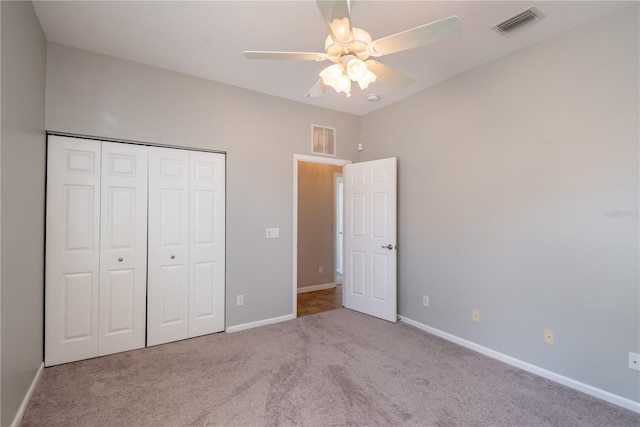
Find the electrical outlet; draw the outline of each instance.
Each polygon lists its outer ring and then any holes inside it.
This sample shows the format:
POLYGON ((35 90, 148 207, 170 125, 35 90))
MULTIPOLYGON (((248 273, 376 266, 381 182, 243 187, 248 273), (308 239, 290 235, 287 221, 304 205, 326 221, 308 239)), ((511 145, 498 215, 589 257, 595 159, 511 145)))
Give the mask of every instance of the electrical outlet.
POLYGON ((640 371, 640 354, 631 352, 629 352, 629 363, 628 368, 640 371))
POLYGON ((266 231, 266 238, 269 239, 275 238, 279 238, 279 228, 267 228, 266 231))
POLYGON ((237 306, 242 306, 244 302, 243 299, 243 295, 237 295, 237 306))
POLYGON ((319 266, 319 270, 318 268, 319 274, 321 274, 323 273, 323 266, 319 266))
POLYGON ((473 309, 472 312, 472 318, 474 322, 480 322, 480 313, 478 309, 473 309))
POLYGON ((429 297, 425 295, 423 295, 423 306, 428 307, 429 305, 429 297))
POLYGON ((545 343, 550 345, 554 345, 554 331, 549 329, 545 329, 544 332, 544 341, 545 343))

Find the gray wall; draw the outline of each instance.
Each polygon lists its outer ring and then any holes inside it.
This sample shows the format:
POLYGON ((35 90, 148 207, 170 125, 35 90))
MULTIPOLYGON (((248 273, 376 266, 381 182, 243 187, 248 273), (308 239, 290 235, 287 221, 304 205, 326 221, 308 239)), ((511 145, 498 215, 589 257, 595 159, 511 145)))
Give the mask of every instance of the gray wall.
POLYGON ((1 52, 2 58, 1 131, 2 147, 1 166, 1 265, 1 372, 1 425, 6 426, 11 424, 42 362, 43 322, 43 282, 45 143, 44 127, 45 117, 45 89, 46 41, 30 2, 1 1, 1 52))
POLYGON ((640 401, 640 373, 627 368, 628 351, 640 352, 640 303, 638 266, 639 150, 639 54, 638 5, 459 76, 394 105, 362 117, 362 135, 367 159, 399 156, 399 312, 406 317, 549 370, 636 401, 640 401), (543 344, 544 328, 555 330, 555 346, 543 344), (471 321, 471 309, 480 309, 481 323, 471 321), (430 308, 422 307, 422 295, 430 296, 430 308))
POLYGON ((355 156, 360 129, 360 117, 310 106, 128 61, 54 44, 48 44, 46 124, 48 130, 226 151, 227 155, 227 327, 292 314, 293 262, 293 153, 310 154, 311 123, 337 128, 337 158, 351 159, 355 156), (280 227, 280 239, 265 239, 266 227, 280 227), (244 294, 244 306, 236 306, 237 294, 244 294))
POLYGON ((307 162, 298 162, 298 237, 297 284, 298 288, 334 283, 335 275, 335 221, 336 213, 334 187, 334 173, 342 174, 343 166, 338 166, 307 162), (319 266, 323 266, 323 273, 319 273, 319 266))

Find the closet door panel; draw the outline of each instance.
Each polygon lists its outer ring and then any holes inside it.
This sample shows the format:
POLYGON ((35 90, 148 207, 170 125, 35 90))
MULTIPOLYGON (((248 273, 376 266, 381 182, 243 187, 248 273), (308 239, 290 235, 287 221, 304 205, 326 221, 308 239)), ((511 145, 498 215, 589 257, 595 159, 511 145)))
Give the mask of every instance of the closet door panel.
POLYGON ((208 316, 214 315, 216 310, 216 302, 218 295, 216 295, 216 289, 212 284, 216 281, 215 272, 215 262, 203 262, 199 263, 194 263, 193 268, 194 276, 192 281, 194 289, 194 318, 197 320, 204 319, 208 316))
POLYGON ((225 272, 225 160, 224 154, 197 152, 190 152, 190 236, 189 267, 191 282, 189 297, 189 336, 192 337, 224 330, 225 272))
POLYGON ((46 264, 45 269, 45 365, 48 366, 98 356, 99 251, 100 213, 100 167, 101 157, 100 142, 51 135, 48 139, 47 172, 46 264))
POLYGON ((147 227, 147 148, 143 146, 106 142, 102 142, 101 224, 100 293, 100 329, 99 354, 104 355, 144 347, 145 343, 146 303, 147 227))
POLYGON ((189 255, 189 152, 184 150, 150 147, 149 152, 149 264, 147 345, 155 345, 187 338, 189 329, 188 305, 189 279, 188 261, 189 255))

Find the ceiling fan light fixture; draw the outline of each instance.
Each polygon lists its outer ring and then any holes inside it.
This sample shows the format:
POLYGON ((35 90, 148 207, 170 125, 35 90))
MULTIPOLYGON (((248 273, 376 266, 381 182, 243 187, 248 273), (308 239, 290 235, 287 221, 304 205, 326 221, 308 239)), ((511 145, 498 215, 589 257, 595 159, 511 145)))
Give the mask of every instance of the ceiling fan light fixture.
POLYGON ((369 45, 372 41, 371 37, 368 32, 358 28, 353 27, 352 31, 354 35, 353 39, 353 45, 350 50, 352 54, 356 56, 359 60, 366 60, 370 55, 368 49, 369 45))
POLYGON ((345 17, 341 19, 333 19, 329 24, 331 32, 334 36, 337 43, 342 44, 349 44, 352 40, 353 36, 350 30, 350 24, 349 17, 345 17))
POLYGON ((367 66, 362 60, 356 58, 352 58, 347 64, 346 68, 348 77, 354 81, 358 81, 364 77, 368 71, 367 66))
POLYGON ((334 62, 338 62, 340 57, 344 54, 345 48, 341 46, 333 40, 330 34, 325 41, 325 51, 328 57, 328 59, 334 62))
POLYGON ((371 70, 367 69, 365 75, 357 81, 357 82, 359 86, 362 90, 366 89, 369 85, 377 80, 377 76, 371 70))
POLYGON ((343 92, 348 96, 350 96, 351 84, 351 80, 345 75, 341 75, 336 81, 334 86, 333 86, 336 91, 339 92, 343 92))
POLYGON ((324 85, 333 87, 338 92, 343 92, 349 96, 351 88, 352 81, 357 82, 359 86, 362 90, 366 89, 369 85, 377 80, 376 74, 369 70, 366 63, 356 58, 352 58, 347 61, 345 66, 341 63, 331 65, 323 69, 319 74, 324 85))
POLYGON ((337 92, 344 92, 349 95, 351 88, 351 80, 345 73, 345 69, 343 65, 339 63, 327 67, 320 72, 319 75, 325 85, 333 87, 337 92))
POLYGON ((327 85, 333 86, 333 83, 336 82, 340 75, 344 75, 343 74, 344 69, 342 64, 333 64, 323 69, 319 74, 320 78, 322 79, 324 84, 327 85))
POLYGON ((331 86, 338 92, 344 92, 349 98, 352 82, 356 82, 363 91, 372 83, 378 81, 397 89, 405 87, 412 83, 412 79, 370 58, 417 48, 458 36, 461 30, 460 20, 456 15, 425 24, 374 40, 368 32, 351 26, 350 17, 350 0, 316 0, 316 4, 325 22, 329 28, 329 35, 325 40, 325 53, 303 52, 245 51, 244 56, 248 59, 281 59, 315 61, 329 60, 334 63, 319 72, 320 79, 305 96, 316 97, 324 93, 327 86, 331 86))

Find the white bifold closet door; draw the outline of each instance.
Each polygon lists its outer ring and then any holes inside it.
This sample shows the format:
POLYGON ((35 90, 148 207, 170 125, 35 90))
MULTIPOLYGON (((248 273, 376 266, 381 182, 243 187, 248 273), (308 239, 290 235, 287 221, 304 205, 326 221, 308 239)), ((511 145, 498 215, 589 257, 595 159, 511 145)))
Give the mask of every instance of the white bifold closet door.
POLYGON ((46 275, 45 310, 45 362, 47 366, 98 356, 99 291, 100 273, 99 263, 100 249, 100 206, 101 142, 59 137, 49 137, 47 163, 46 275))
POLYGON ((189 265, 190 278, 189 297, 189 338, 224 330, 225 282, 225 158, 223 154, 191 151, 190 156, 190 242, 189 265))
POLYGON ((147 148, 143 146, 108 142, 102 142, 101 218, 100 261, 99 356, 144 347, 145 343, 147 261, 147 148))
POLYGON ((224 330, 225 232, 225 156, 221 154, 151 147, 149 153, 149 257, 147 345, 155 345, 224 330))
POLYGON ((145 147, 55 136, 50 136, 48 142, 46 261, 45 334, 45 362, 47 366, 144 347, 145 343, 145 309, 147 226, 147 153, 145 147))
POLYGON ((188 258, 189 254, 189 152, 184 150, 150 147, 149 152, 149 205, 148 224, 149 228, 148 275, 148 318, 147 345, 155 345, 187 338, 189 326, 188 312, 189 272, 188 258))

